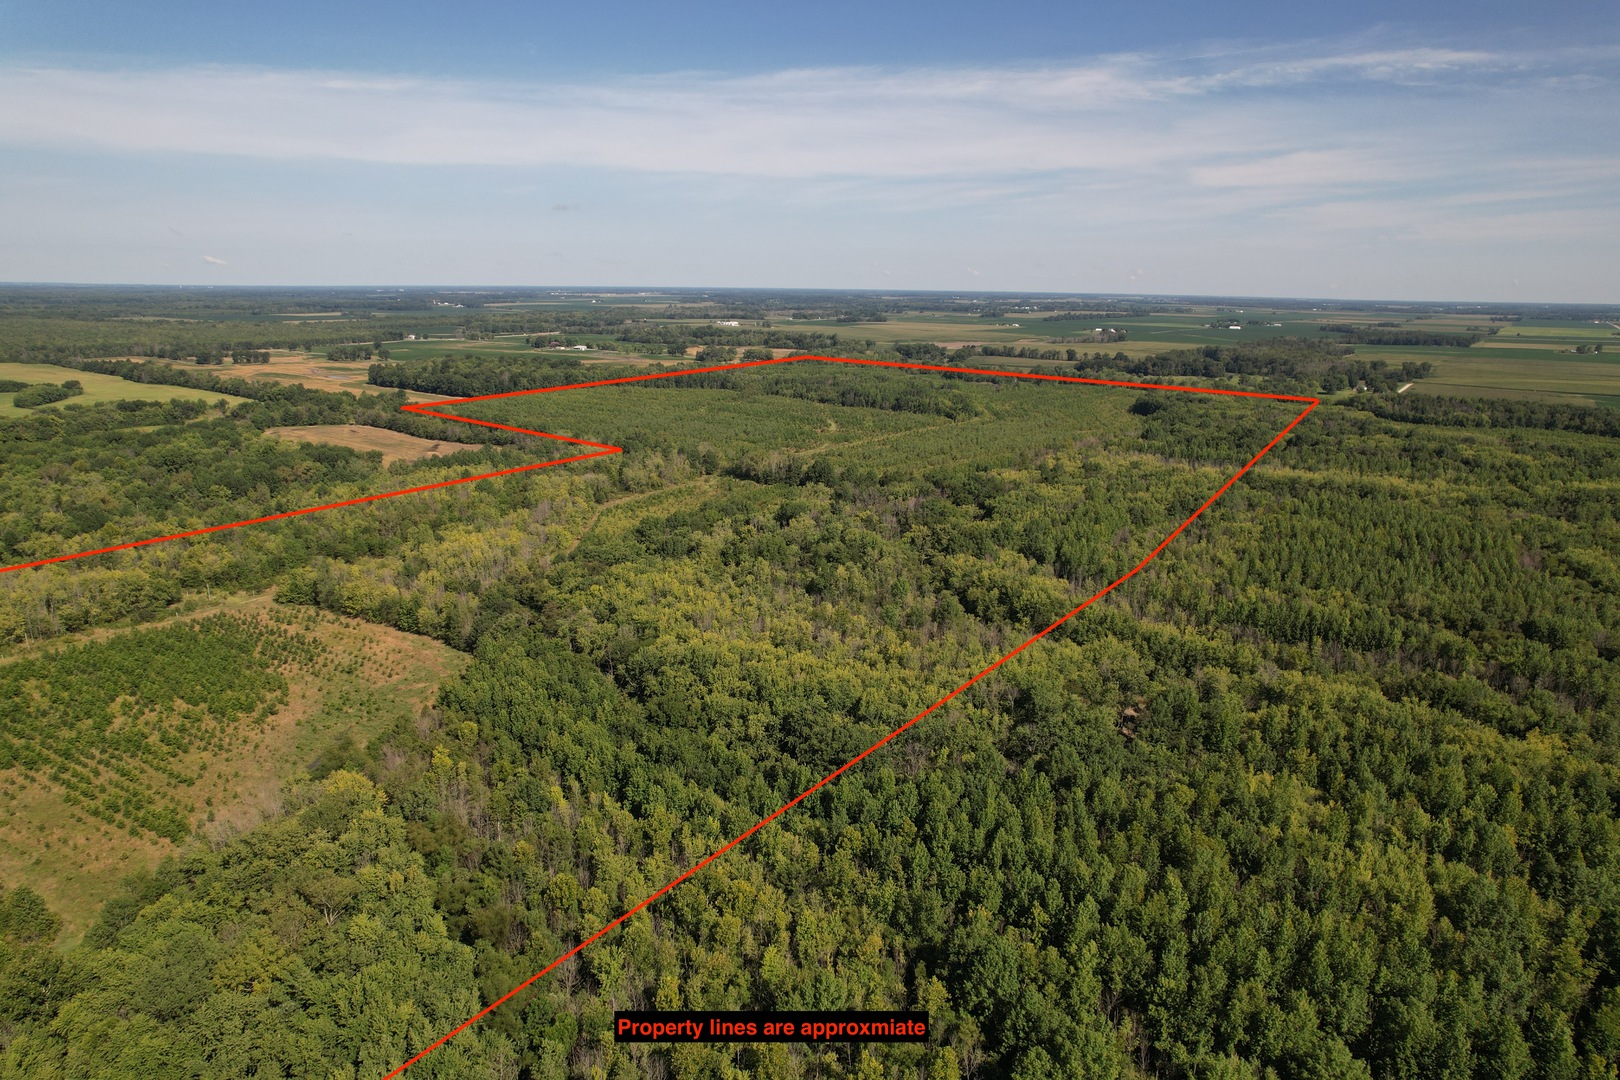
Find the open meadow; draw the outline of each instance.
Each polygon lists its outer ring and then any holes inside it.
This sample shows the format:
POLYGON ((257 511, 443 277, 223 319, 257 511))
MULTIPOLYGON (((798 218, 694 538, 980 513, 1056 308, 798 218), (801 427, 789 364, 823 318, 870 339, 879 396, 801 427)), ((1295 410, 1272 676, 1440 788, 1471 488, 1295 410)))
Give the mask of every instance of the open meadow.
POLYGON ((413 461, 425 457, 439 456, 467 449, 467 444, 428 440, 389 430, 368 426, 348 424, 269 428, 265 430, 265 435, 296 442, 321 443, 345 447, 363 453, 376 452, 382 454, 382 462, 386 465, 401 461, 413 461))
MULTIPOLYGON (((57 408, 72 405, 87 405, 124 400, 138 401, 199 400, 211 404, 222 399, 233 405, 241 403, 243 398, 180 387, 135 383, 118 377, 87 372, 78 372, 55 365, 11 363, 0 362, 0 379, 29 383, 50 383, 58 385, 69 379, 77 379, 84 388, 84 393, 47 406, 57 408)), ((39 410, 18 408, 11 404, 14 393, 0 394, 0 418, 29 416, 39 410)))

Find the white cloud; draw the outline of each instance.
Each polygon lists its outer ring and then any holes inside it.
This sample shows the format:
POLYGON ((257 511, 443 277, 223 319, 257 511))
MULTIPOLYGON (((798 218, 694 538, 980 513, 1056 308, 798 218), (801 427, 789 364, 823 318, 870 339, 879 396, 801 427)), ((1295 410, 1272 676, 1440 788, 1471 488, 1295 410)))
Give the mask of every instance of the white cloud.
POLYGON ((1534 68, 1543 57, 1500 54, 1487 52, 1420 47, 1416 48, 1357 51, 1346 53, 1258 60, 1212 76, 1211 82, 1252 86, 1271 86, 1297 84, 1328 78, 1345 78, 1411 84, 1431 83, 1437 79, 1534 68))
POLYGON ((461 81, 333 78, 317 73, 201 68, 162 72, 89 72, 54 69, 0 72, 0 139, 17 144, 93 147, 119 151, 217 154, 270 159, 332 159, 422 165, 578 166, 791 177, 807 174, 924 175, 942 170, 979 173, 990 160, 1034 169, 1098 167, 1125 154, 1140 162, 1159 156, 1153 141, 1114 127, 1108 109, 1163 94, 1163 89, 1106 69, 1023 74, 914 72, 796 71, 743 78, 678 75, 606 81, 592 86, 479 83, 461 81))
POLYGON ((1230 162, 1193 166, 1187 174, 1194 185, 1221 188, 1336 188, 1349 185, 1413 179, 1415 171, 1411 163, 1387 160, 1380 155, 1342 149, 1300 151, 1230 162))
MULTIPOLYGON (((593 83, 509 82, 342 76, 318 72, 202 67, 159 72, 0 68, 0 142, 134 152, 195 153, 270 159, 332 159, 407 165, 565 166, 783 177, 850 175, 900 177, 1171 166, 1230 148, 1233 139, 1256 154, 1296 153, 1304 102, 1288 100, 1313 82, 1351 80, 1370 85, 1538 69, 1564 80, 1574 73, 1543 58, 1423 48, 1283 57, 1253 52, 1187 60, 1120 55, 1069 66, 1032 69, 796 70, 739 77, 699 73, 603 78, 593 83), (1245 123, 1255 111, 1254 94, 1270 91, 1267 129, 1245 123), (1274 126, 1288 112, 1289 130, 1274 126)), ((1330 121, 1344 111, 1331 99, 1306 95, 1313 115, 1330 121)), ((1407 126, 1389 116, 1392 132, 1407 126)))
POLYGON ((203 255, 201 260, 207 263, 218 266, 227 266, 230 264, 227 261, 210 255, 203 255))
MULTIPOLYGON (((155 241, 142 223, 186 218, 193 244, 255 252, 254 269, 298 281, 312 263, 379 281, 420 259, 425 279, 444 280, 452 253, 469 252, 468 277, 729 281, 741 250, 776 258, 759 239, 863 254, 914 284, 1034 285, 1030 267, 1065 267, 1055 287, 1120 287, 1142 278, 1157 288, 1217 292, 1320 290, 1351 249, 1378 239, 1361 278, 1481 268, 1480 244, 1519 244, 1511 258, 1531 257, 1538 229, 1544 238, 1618 238, 1620 164, 1607 137, 1620 110, 1613 48, 1543 53, 1364 46, 1210 47, 1197 56, 1116 55, 1045 68, 791 70, 745 76, 695 72, 571 81, 480 81, 217 67, 154 71, 0 67, 0 197, 20 210, 0 225, 12 257, 31 250, 37 277, 67 276, 53 251, 87 249, 117 235, 139 253, 155 241), (499 259, 553 251, 620 251, 636 270, 548 255, 542 269, 497 271, 499 259), (72 188, 29 172, 35 158, 65 172, 72 188), (1076 276, 1095 262, 1112 267, 1104 280, 1076 276), (353 263, 370 244, 378 253, 372 270, 353 263), (167 173, 177 155, 194 155, 178 174, 167 173)), ((1615 256, 1588 252, 1568 280, 1614 281, 1615 256)))

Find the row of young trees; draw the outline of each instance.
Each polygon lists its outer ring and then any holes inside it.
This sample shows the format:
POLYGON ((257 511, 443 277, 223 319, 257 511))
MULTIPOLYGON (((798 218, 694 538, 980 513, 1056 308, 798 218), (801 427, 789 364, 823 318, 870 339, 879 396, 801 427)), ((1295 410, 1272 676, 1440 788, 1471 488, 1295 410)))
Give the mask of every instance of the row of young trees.
MULTIPOLYGON (((1470 347, 1488 335, 1477 333, 1463 333, 1417 329, 1388 329, 1399 325, 1394 322, 1367 327, 1344 324, 1323 325, 1320 329, 1324 332, 1337 334, 1342 341, 1348 344, 1364 344, 1394 346, 1470 347)), ((1489 333, 1497 332, 1494 328, 1489 333)))
POLYGON ((1471 428, 1526 428, 1580 432, 1612 438, 1620 437, 1620 409, 1504 399, 1438 397, 1425 394, 1394 396, 1385 395, 1357 399, 1351 403, 1354 407, 1388 419, 1411 423, 1471 428))
POLYGON ((287 686, 278 669, 291 653, 290 635, 252 619, 215 616, 198 622, 128 633, 117 640, 81 643, 0 665, 0 770, 15 769, 49 783, 73 807, 135 836, 147 832, 177 842, 187 839, 200 808, 188 793, 205 771, 195 754, 223 751, 254 732, 262 734, 267 717, 286 701, 287 686))

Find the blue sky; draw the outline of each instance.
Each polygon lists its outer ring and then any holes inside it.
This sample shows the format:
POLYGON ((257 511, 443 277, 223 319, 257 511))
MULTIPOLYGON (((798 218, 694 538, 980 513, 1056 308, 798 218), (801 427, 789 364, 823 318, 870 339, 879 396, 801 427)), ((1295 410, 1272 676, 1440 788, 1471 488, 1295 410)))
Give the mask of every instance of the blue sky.
POLYGON ((307 4, 0 2, 0 280, 293 284, 585 284, 1033 290, 1611 302, 1620 298, 1620 9, 1614 3, 1110 4, 827 3, 816 5, 307 4))

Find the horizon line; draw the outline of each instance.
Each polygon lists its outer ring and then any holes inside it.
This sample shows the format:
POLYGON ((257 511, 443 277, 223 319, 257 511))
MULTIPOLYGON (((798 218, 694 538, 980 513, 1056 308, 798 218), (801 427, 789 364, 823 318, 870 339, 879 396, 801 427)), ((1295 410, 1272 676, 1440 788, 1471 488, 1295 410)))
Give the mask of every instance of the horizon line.
POLYGON ((623 293, 724 293, 747 292, 852 294, 878 297, 939 296, 1103 299, 1147 302, 1280 301, 1292 303, 1371 304, 1382 305, 1513 306, 1588 308, 1620 307, 1620 299, 1601 301, 1549 301, 1543 300, 1344 297, 1206 293, 1154 293, 1101 290, 1093 291, 931 289, 917 288, 882 289, 829 286, 724 285, 661 285, 441 283, 437 284, 293 284, 30 281, 0 281, 0 290, 40 288, 85 289, 142 289, 218 291, 278 291, 301 290, 342 291, 513 291, 518 290, 623 293))

